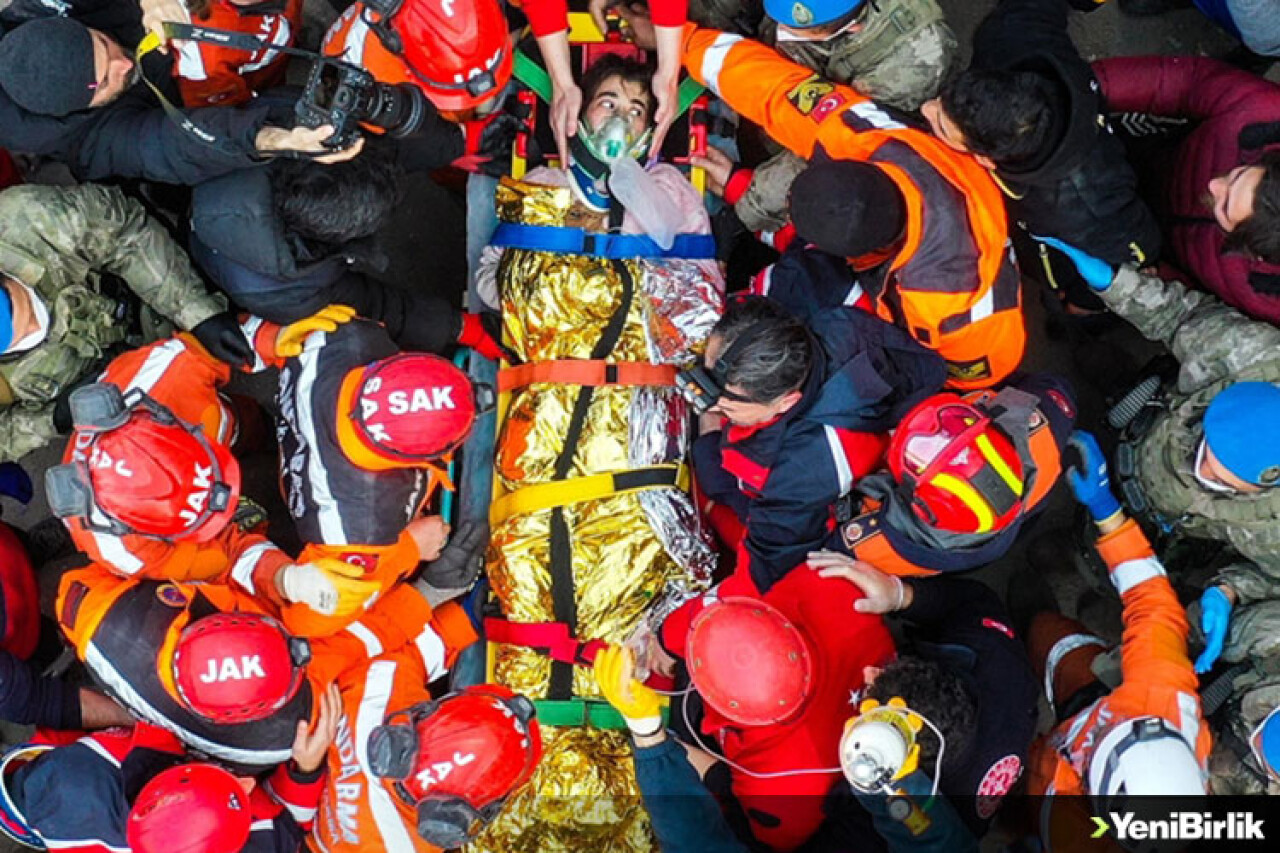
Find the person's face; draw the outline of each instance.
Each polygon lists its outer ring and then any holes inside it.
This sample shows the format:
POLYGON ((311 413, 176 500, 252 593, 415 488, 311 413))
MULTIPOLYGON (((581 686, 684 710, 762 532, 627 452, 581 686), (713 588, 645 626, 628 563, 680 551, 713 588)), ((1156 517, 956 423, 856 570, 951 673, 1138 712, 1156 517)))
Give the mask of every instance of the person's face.
POLYGON ((120 97, 133 81, 134 62, 117 42, 100 31, 89 29, 93 44, 96 87, 90 103, 90 108, 105 106, 120 97))
POLYGON ((925 102, 921 106, 921 112, 928 123, 933 135, 955 150, 961 152, 968 152, 964 135, 956 123, 948 117, 942 107, 940 98, 936 97, 925 102))
POLYGON ((1231 232, 1242 222, 1252 215, 1256 191, 1264 174, 1264 169, 1260 166, 1239 166, 1224 175, 1213 179, 1208 184, 1209 200, 1214 218, 1224 231, 1231 232))
POLYGON ((1206 443, 1200 456, 1197 472, 1200 478, 1241 493, 1251 494, 1262 491, 1262 487, 1239 478, 1224 466, 1216 457, 1206 443))
POLYGON ((602 81, 587 107, 584 116, 584 123, 593 130, 598 129, 605 120, 617 114, 627 120, 633 136, 637 138, 644 133, 648 126, 648 118, 652 95, 642 84, 624 81, 620 76, 613 76, 602 81))
POLYGON ((821 25, 810 27, 794 27, 778 22, 779 41, 807 42, 814 44, 826 43, 845 33, 856 33, 862 30, 864 18, 871 4, 865 2, 857 13, 851 17, 838 19, 821 25))
MULTIPOLYGON (((709 414, 717 414, 722 416, 735 426, 749 427, 768 422, 791 408, 801 397, 798 390, 785 394, 773 401, 765 403, 734 399, 728 396, 721 396, 714 405, 707 410, 709 414)), ((723 339, 718 335, 713 335, 708 341, 703 363, 709 369, 713 368, 723 348, 723 339)), ((740 397, 746 396, 745 389, 733 384, 727 384, 724 389, 730 394, 740 397)))

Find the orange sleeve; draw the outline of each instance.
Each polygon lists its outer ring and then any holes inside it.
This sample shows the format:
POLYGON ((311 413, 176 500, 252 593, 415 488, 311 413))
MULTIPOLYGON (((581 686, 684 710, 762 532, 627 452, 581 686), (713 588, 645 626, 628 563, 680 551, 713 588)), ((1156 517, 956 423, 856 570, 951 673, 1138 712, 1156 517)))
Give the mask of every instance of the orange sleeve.
MULTIPOLYGON (((390 546, 308 544, 297 558, 297 563, 307 563, 322 558, 335 559, 365 568, 363 578, 378 581, 383 596, 418 566, 418 546, 406 531, 390 546)), ((342 630, 354 620, 354 614, 341 617, 320 615, 305 605, 283 602, 272 584, 269 589, 263 588, 262 593, 281 606, 284 624, 291 633, 310 638, 326 637, 342 630)))
POLYGON ((689 25, 685 26, 684 63, 691 76, 708 87, 745 118, 761 126, 770 137, 805 159, 811 158, 816 143, 827 127, 843 127, 841 115, 845 108, 868 100, 852 88, 824 80, 809 69, 785 58, 767 46, 735 35, 689 25))

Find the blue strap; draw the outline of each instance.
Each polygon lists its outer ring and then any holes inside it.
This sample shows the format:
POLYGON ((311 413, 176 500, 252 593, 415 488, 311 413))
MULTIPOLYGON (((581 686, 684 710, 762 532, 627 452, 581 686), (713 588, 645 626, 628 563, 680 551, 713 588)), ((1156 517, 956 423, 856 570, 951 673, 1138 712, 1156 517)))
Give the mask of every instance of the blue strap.
POLYGON ((664 251, 649 236, 628 234, 596 233, 576 228, 506 223, 500 223, 491 240, 492 246, 598 257, 607 259, 652 258, 713 259, 716 249, 714 237, 708 234, 678 234, 671 249, 664 251))

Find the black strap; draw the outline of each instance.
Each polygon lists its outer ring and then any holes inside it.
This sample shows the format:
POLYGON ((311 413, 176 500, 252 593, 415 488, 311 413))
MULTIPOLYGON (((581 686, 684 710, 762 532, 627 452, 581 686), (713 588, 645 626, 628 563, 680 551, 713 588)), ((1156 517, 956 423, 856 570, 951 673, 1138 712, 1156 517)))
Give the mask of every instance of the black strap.
MULTIPOLYGON (((575 582, 573 573, 571 541, 563 506, 551 510, 549 538, 549 552, 554 619, 567 625, 574 636, 578 635, 575 582)), ((608 261, 622 280, 623 290, 620 301, 589 356, 593 360, 605 360, 610 356, 620 337, 634 297, 635 283, 625 262, 616 259, 608 261)), ((582 433, 595 389, 591 386, 581 386, 578 392, 563 445, 554 467, 553 480, 564 480, 569 473, 582 433)), ((573 664, 552 660, 548 699, 565 700, 572 698, 573 664)))

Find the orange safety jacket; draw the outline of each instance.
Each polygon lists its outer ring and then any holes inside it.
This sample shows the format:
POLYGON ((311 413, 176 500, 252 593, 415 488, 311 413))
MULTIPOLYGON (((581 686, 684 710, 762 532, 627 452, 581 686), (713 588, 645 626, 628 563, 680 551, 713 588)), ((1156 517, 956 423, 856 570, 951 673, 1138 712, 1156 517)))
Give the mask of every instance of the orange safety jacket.
POLYGON ((369 772, 367 754, 370 733, 391 714, 432 699, 428 684, 443 675, 460 651, 477 638, 465 613, 455 605, 448 610, 440 608, 434 621, 438 631, 346 669, 338 679, 343 707, 334 743, 328 753, 328 775, 310 842, 319 853, 356 853, 373 850, 389 853, 437 853, 438 849, 416 834, 416 810, 396 793, 394 780, 376 778, 369 772))
POLYGON ((328 29, 322 44, 321 53, 327 56, 338 57, 349 63, 362 67, 371 73, 377 81, 389 84, 409 83, 416 86, 420 85, 404 59, 387 48, 376 33, 365 20, 366 5, 358 0, 341 14, 328 29))
POLYGON ((239 32, 255 36, 272 47, 249 52, 211 41, 175 40, 173 74, 178 83, 184 105, 188 108, 237 105, 249 101, 254 95, 284 82, 288 56, 272 48, 292 46, 302 18, 302 0, 281 0, 268 11, 258 6, 255 11, 249 11, 227 0, 214 0, 205 16, 194 15, 192 22, 196 25, 239 32))
POLYGON ((1003 197, 989 173, 970 156, 957 152, 927 133, 907 126, 850 87, 829 82, 765 46, 736 35, 686 26, 684 62, 690 74, 711 89, 743 117, 760 125, 774 140, 808 160, 819 146, 831 158, 864 161, 880 167, 902 192, 907 212, 905 243, 888 262, 886 280, 875 297, 875 314, 907 331, 924 346, 938 351, 947 362, 950 388, 975 389, 992 385, 1012 374, 1022 359, 1026 340, 1018 272, 1014 264, 1003 197))
MULTIPOLYGON (((1184 610, 1142 530, 1129 518, 1120 528, 1102 537, 1096 546, 1123 601, 1122 684, 1068 720, 1064 720, 1031 747, 1029 794, 1045 797, 1042 811, 1043 839, 1050 850, 1076 849, 1089 835, 1079 833, 1080 802, 1070 796, 1085 793, 1084 781, 1095 746, 1114 725, 1137 718, 1159 716, 1184 735, 1204 767, 1211 749, 1211 735, 1203 717, 1198 696, 1198 680, 1187 652, 1188 621, 1184 610)), ((1093 828, 1086 814, 1084 824, 1093 828)))
MULTIPOLYGON (((231 579, 250 589, 248 578, 256 573, 260 583, 267 582, 281 566, 292 561, 263 535, 245 533, 232 523, 209 542, 171 541, 136 533, 119 535, 90 529, 80 517, 66 520, 76 547, 93 561, 123 576, 184 581, 218 582, 231 579)), ((231 368, 211 356, 188 332, 119 355, 108 365, 100 380, 117 386, 124 393, 141 390, 188 423, 201 425, 209 441, 229 446, 237 432, 233 410, 218 390, 230 380, 231 368)), ((272 358, 279 326, 256 318, 244 319, 241 329, 255 349, 272 358)), ((93 434, 73 431, 63 457, 63 463, 81 460, 93 434)), ((267 363, 258 359, 251 370, 263 370, 267 363)))
MULTIPOLYGON (((864 502, 864 513, 841 525, 828 544, 886 573, 899 576, 926 576, 948 571, 964 571, 987 564, 1005 554, 1022 528, 1020 522, 1036 511, 1062 474, 1062 452, 1065 435, 1055 433, 1046 417, 1037 410, 1033 414, 1027 438, 1031 466, 1035 468, 1035 478, 1025 497, 1022 511, 1014 523, 991 534, 987 543, 970 546, 964 554, 917 545, 914 549, 891 529, 886 528, 885 516, 881 504, 869 498, 864 502), (922 565, 928 561, 903 552, 915 550, 935 561, 930 565, 922 565)), ((963 395, 966 400, 980 407, 994 399, 995 393, 989 389, 963 395)))
POLYGON ((95 565, 66 573, 60 582, 56 610, 59 624, 78 656, 98 680, 137 717, 171 731, 191 747, 235 764, 265 767, 288 759, 298 718, 316 718, 319 694, 336 680, 342 688, 347 670, 361 667, 369 658, 408 648, 423 670, 435 677, 443 673, 460 651, 477 639, 468 617, 459 605, 451 601, 434 608, 412 587, 399 586, 381 597, 369 610, 334 634, 310 641, 311 655, 303 688, 287 705, 268 718, 254 722, 220 725, 204 720, 186 709, 174 681, 172 657, 181 633, 192 621, 217 612, 242 611, 281 617, 278 607, 228 586, 121 579, 95 565))

